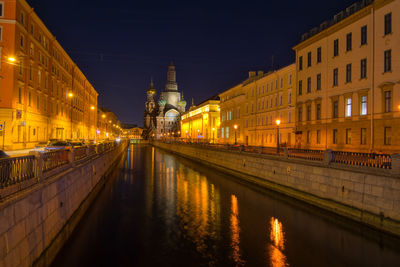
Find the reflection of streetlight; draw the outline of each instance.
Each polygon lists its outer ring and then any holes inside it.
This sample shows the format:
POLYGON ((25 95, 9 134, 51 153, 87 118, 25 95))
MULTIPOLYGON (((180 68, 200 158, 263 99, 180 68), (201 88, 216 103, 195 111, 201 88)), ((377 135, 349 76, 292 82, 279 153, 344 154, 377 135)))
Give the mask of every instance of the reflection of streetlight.
POLYGON ((213 143, 215 143, 214 140, 214 136, 215 128, 212 128, 212 133, 213 143))
POLYGON ((281 122, 278 118, 276 121, 277 129, 277 154, 279 154, 279 144, 280 146, 279 141, 279 126, 281 122))
POLYGON ((236 124, 234 125, 235 133, 235 146, 237 143, 237 131, 238 125, 236 124))

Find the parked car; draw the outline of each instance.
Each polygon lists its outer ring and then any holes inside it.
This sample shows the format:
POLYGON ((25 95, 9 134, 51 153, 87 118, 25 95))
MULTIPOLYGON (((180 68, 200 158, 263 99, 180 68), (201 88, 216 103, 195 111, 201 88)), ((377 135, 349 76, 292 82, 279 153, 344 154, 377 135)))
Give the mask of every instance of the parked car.
POLYGON ((36 144, 35 148, 32 150, 39 152, 44 152, 45 150, 45 149, 50 142, 38 142, 40 143, 36 144))
POLYGON ((46 147, 45 148, 46 151, 48 151, 60 149, 71 149, 73 147, 71 143, 68 141, 57 140, 55 141, 50 141, 46 147))
POLYGON ((0 159, 3 158, 9 158, 10 156, 6 154, 3 150, 0 150, 0 159))

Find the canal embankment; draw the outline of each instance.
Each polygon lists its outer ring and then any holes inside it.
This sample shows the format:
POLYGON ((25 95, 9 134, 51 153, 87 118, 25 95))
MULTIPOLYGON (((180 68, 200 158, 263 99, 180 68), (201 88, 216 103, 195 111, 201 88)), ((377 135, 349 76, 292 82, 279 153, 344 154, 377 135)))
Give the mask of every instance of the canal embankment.
POLYGON ((69 150, 60 150, 4 160, 0 161, 0 173, 2 177, 0 191, 0 266, 48 266, 71 234, 83 215, 105 183, 107 175, 126 155, 127 142, 121 143, 109 143, 69 150))
POLYGON ((288 156, 287 150, 281 155, 273 155, 245 152, 240 149, 234 150, 198 144, 169 143, 154 141, 152 145, 213 167, 244 180, 281 193, 343 216, 377 229, 400 237, 400 163, 397 155, 392 155, 390 169, 336 163, 331 160, 333 154, 329 151, 322 152, 322 158, 317 155, 312 155, 308 158, 297 158, 288 156))

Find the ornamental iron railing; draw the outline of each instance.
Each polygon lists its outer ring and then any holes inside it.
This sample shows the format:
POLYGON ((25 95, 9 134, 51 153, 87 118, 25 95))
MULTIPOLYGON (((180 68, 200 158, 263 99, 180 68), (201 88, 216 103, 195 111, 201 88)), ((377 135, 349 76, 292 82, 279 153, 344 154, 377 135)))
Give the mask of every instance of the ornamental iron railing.
POLYGON ((22 157, 17 157, 0 159, 0 189, 7 187, 14 184, 22 182, 35 177, 37 172, 37 160, 35 156, 24 156, 22 157))

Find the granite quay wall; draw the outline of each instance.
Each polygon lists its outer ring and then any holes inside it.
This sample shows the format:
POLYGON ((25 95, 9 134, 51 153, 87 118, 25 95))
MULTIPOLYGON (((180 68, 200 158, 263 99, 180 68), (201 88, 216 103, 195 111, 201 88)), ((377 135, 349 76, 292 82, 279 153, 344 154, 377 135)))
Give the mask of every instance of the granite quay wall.
POLYGON ((125 156, 125 152, 128 142, 123 142, 119 144, 110 143, 89 147, 85 147, 69 150, 60 150, 23 157, 19 157, 17 164, 14 158, 4 161, 0 160, 0 174, 7 174, 0 181, 0 266, 48 266, 66 241, 92 201, 101 189, 107 175, 125 156))
POLYGON ((272 155, 257 153, 246 152, 241 149, 237 150, 231 150, 198 144, 168 143, 155 141, 151 144, 155 146, 208 165, 208 164, 242 179, 279 192, 341 215, 388 233, 400 236, 400 177, 398 172, 400 163, 397 155, 392 155, 390 168, 379 168, 336 163, 332 159, 332 153, 328 151, 323 152, 323 158, 310 156, 311 159, 290 158, 286 149, 280 155, 272 155))

